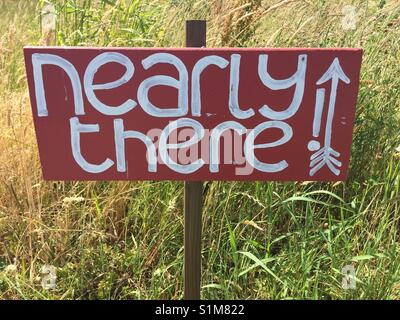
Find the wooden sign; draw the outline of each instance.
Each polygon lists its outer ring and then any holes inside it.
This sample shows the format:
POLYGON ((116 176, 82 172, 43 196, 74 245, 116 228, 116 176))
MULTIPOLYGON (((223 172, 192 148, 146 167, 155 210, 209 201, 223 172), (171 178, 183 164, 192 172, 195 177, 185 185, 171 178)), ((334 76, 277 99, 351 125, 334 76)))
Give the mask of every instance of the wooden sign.
POLYGON ((44 178, 48 180, 300 180, 316 180, 333 181, 346 179, 348 168, 362 53, 361 49, 230 49, 186 48, 178 49, 25 47, 24 52, 33 114, 44 178))

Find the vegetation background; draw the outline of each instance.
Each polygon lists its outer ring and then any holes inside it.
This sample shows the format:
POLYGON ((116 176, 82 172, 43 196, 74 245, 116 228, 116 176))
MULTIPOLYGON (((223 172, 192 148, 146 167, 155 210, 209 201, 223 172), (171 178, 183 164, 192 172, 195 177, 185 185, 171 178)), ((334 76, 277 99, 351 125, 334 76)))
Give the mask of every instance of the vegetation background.
POLYGON ((208 19, 208 46, 267 47, 364 47, 364 54, 349 180, 345 183, 284 183, 262 182, 253 183, 221 182, 207 183, 203 219, 202 299, 400 299, 400 136, 400 5, 398 1, 254 0, 74 0, 52 1, 0 0, 0 299, 180 299, 183 295, 183 184, 178 182, 44 182, 42 178, 31 114, 22 54, 23 45, 136 46, 184 46, 184 20, 189 19, 208 19), (43 290, 41 269, 45 264, 57 267, 57 281, 55 290, 43 290), (357 276, 356 289, 342 289, 342 267, 353 265, 357 276), (49 3, 54 3, 56 22, 54 32, 50 13, 43 9, 49 3))

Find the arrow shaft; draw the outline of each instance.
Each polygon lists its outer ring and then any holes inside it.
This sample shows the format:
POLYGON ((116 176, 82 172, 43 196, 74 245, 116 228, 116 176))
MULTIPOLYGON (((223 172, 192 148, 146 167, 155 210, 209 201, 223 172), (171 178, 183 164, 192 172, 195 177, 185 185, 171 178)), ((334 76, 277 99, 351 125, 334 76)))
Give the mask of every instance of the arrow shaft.
POLYGON ((335 110, 336 98, 338 83, 338 77, 334 76, 332 79, 331 89, 330 96, 328 111, 327 121, 326 125, 324 143, 326 148, 328 149, 331 145, 331 141, 332 131, 334 112, 335 110))
POLYGON ((324 103, 325 95, 325 89, 323 88, 319 88, 321 89, 317 89, 316 95, 316 99, 314 115, 313 126, 313 136, 318 138, 320 131, 321 120, 322 116, 324 103))

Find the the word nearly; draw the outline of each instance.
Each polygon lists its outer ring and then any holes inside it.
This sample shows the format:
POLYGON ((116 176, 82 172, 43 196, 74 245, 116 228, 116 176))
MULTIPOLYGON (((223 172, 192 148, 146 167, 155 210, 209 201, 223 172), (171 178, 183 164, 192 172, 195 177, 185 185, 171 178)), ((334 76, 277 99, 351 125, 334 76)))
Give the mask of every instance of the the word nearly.
MULTIPOLYGON (((184 63, 175 55, 168 53, 155 53, 142 60, 141 64, 145 70, 158 63, 170 64, 177 68, 179 79, 164 75, 151 76, 143 80, 137 88, 137 98, 140 105, 147 114, 154 117, 182 117, 188 115, 189 105, 189 80, 188 71, 184 63), (169 108, 160 108, 151 103, 148 96, 149 90, 157 86, 168 86, 178 90, 178 100, 176 106, 169 108)), ((128 99, 118 106, 109 106, 99 100, 96 96, 95 91, 113 89, 126 83, 133 77, 135 69, 133 62, 125 55, 115 52, 107 52, 98 55, 89 63, 84 74, 83 87, 88 100, 95 109, 104 115, 115 116, 120 116, 132 110, 137 106, 137 102, 132 99, 128 99), (100 84, 94 84, 94 76, 102 66, 109 63, 117 63, 125 67, 125 73, 118 79, 111 82, 100 84)), ((295 86, 293 98, 289 106, 281 111, 277 111, 265 104, 257 111, 266 118, 274 120, 284 120, 293 116, 297 111, 303 99, 307 61, 307 54, 298 55, 298 64, 297 71, 287 79, 274 79, 268 72, 268 54, 259 54, 258 75, 265 86, 273 90, 282 90, 295 86)), ((42 67, 44 65, 54 65, 64 70, 72 84, 75 107, 75 115, 85 115, 82 91, 82 86, 79 75, 75 67, 67 60, 57 55, 34 53, 32 57, 33 72, 37 105, 38 117, 48 116, 48 111, 45 96, 42 67)), ((191 81, 191 115, 195 117, 201 117, 201 96, 200 81, 201 75, 206 68, 213 65, 223 69, 229 65, 229 61, 217 55, 209 55, 200 59, 193 67, 191 81)), ((229 110, 236 119, 246 119, 254 116, 255 112, 251 107, 243 111, 240 107, 238 101, 241 54, 232 54, 230 59, 229 110)), ((334 63, 341 70, 338 59, 334 63)))

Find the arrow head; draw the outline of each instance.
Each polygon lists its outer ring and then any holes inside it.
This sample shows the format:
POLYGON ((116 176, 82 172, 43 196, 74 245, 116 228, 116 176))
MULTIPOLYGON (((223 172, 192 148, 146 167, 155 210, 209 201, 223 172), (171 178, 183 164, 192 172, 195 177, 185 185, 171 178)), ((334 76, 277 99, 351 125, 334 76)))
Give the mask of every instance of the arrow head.
POLYGON ((338 58, 336 57, 328 69, 323 75, 315 84, 320 85, 332 79, 337 78, 348 84, 350 83, 350 80, 346 75, 343 70, 341 66, 338 58))

